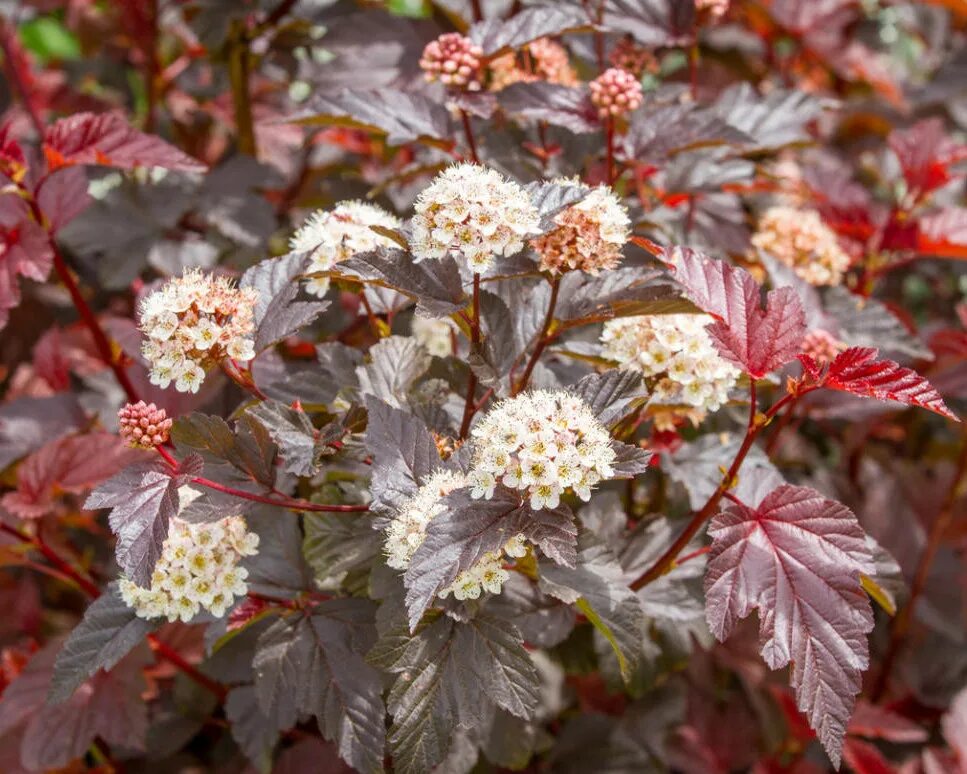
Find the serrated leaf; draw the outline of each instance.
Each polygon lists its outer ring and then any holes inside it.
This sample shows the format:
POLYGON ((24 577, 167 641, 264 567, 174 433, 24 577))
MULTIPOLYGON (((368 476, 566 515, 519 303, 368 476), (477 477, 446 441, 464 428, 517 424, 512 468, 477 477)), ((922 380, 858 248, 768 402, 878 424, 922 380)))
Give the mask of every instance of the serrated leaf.
POLYGON ((353 628, 360 625, 359 612, 364 606, 371 618, 373 606, 364 600, 333 600, 317 606, 311 616, 278 619, 259 637, 254 660, 256 694, 261 710, 277 729, 292 727, 304 715, 314 715, 323 736, 337 743, 342 758, 362 772, 381 772, 385 736, 381 681, 377 672, 365 662, 357 650, 353 628))
POLYGON ((286 471, 303 476, 309 476, 318 471, 322 456, 325 450, 326 439, 322 436, 322 443, 317 437, 318 433, 306 413, 300 409, 296 409, 274 400, 264 400, 249 408, 247 412, 258 419, 266 428, 279 448, 283 457, 286 471))
POLYGON ((357 367, 356 371, 360 386, 360 391, 364 396, 376 398, 396 408, 400 408, 407 403, 407 394, 414 381, 428 369, 431 363, 431 357, 427 350, 412 337, 391 336, 381 340, 368 351, 368 362, 357 367))
POLYGON ((692 3, 675 0, 606 0, 604 7, 603 24, 609 30, 620 33, 629 33, 641 44, 652 48, 685 45, 694 33, 695 21, 695 7, 692 3))
POLYGON ((751 137, 759 149, 775 149, 789 144, 810 140, 806 126, 820 116, 825 109, 833 103, 829 101, 822 101, 804 91, 775 89, 760 97, 748 83, 739 83, 723 92, 712 107, 713 111, 731 126, 751 137))
POLYGON ((941 396, 927 380, 914 371, 888 359, 877 360, 878 349, 853 347, 844 351, 834 359, 822 381, 822 387, 866 397, 920 407, 954 420, 960 421, 946 406, 941 396))
POLYGON ((548 5, 522 9, 507 19, 491 18, 475 23, 468 32, 468 37, 483 50, 485 57, 490 58, 505 50, 518 48, 538 38, 557 35, 590 26, 587 14, 580 9, 563 6, 559 7, 548 5))
POLYGON ((602 424, 609 427, 628 414, 633 408, 643 404, 648 395, 640 373, 625 369, 612 369, 601 373, 592 373, 582 378, 572 389, 573 393, 584 401, 602 424))
POLYGON ((179 505, 178 488, 200 469, 199 460, 188 458, 178 471, 172 472, 161 460, 132 465, 96 488, 87 499, 84 507, 88 509, 111 508, 109 523, 117 538, 115 549, 118 563, 128 577, 137 584, 147 587, 168 532, 169 520, 178 513, 179 505))
POLYGON ((633 478, 647 471, 654 454, 636 445, 612 440, 610 444, 615 453, 615 459, 612 467, 614 479, 633 478))
POLYGON ((825 296, 826 311, 839 325, 839 336, 848 346, 876 347, 882 351, 901 353, 916 358, 932 359, 932 353, 890 310, 884 303, 874 298, 865 298, 855 295, 843 287, 836 286, 829 288, 825 296))
POLYGON ((225 715, 229 723, 232 737, 249 760, 262 770, 271 767, 272 751, 279 736, 278 730, 271 724, 262 712, 255 694, 254 686, 243 685, 231 689, 226 697, 225 706, 225 715))
POLYGON ((609 643, 616 655, 622 676, 626 681, 634 674, 643 655, 642 646, 647 637, 645 616, 639 599, 626 585, 620 565, 610 550, 591 533, 584 531, 578 539, 578 555, 575 567, 570 568, 541 563, 539 571, 541 588, 547 593, 569 603, 575 604, 609 643))
POLYGON ((6 325, 10 310, 18 306, 21 298, 18 277, 23 277, 42 282, 47 278, 53 265, 53 254, 48 237, 42 226, 31 218, 28 206, 18 195, 0 193, 0 330, 6 325))
POLYGON ((601 125, 597 112, 590 100, 590 91, 585 87, 575 87, 545 82, 514 83, 501 90, 497 96, 501 108, 508 114, 535 121, 542 121, 561 127, 577 134, 583 134, 598 131, 601 125))
POLYGON ((790 682, 796 692, 798 708, 803 711, 833 761, 838 766, 846 729, 869 657, 867 635, 873 628, 872 608, 860 584, 860 575, 876 573, 864 533, 851 510, 807 487, 782 485, 769 494, 755 510, 737 503, 714 517, 708 530, 712 540, 705 581, 707 621, 719 641, 727 638, 739 620, 758 609, 761 655, 772 670, 791 664, 790 682))
POLYGON ((626 155, 641 163, 664 165, 674 155, 684 150, 712 145, 739 144, 752 141, 746 133, 730 125, 710 110, 690 105, 672 104, 634 112, 631 118, 628 131, 622 139, 626 155))
POLYGON ((155 628, 157 624, 137 616, 135 610, 123 601, 116 582, 110 584, 103 594, 91 603, 80 622, 70 634, 58 654, 54 667, 48 699, 52 703, 59 703, 68 699, 81 684, 101 669, 110 670, 155 628))
POLYGON ((766 309, 761 306, 761 289, 749 273, 722 261, 715 260, 688 248, 676 247, 663 252, 663 257, 675 270, 675 277, 684 287, 688 296, 698 307, 717 319, 706 328, 721 355, 755 378, 761 378, 793 359, 799 352, 806 330, 804 309, 794 289, 786 287, 770 291, 766 297, 766 309))
POLYGON ((304 530, 303 553, 306 561, 312 568, 318 580, 333 578, 354 569, 367 567, 382 553, 382 534, 372 528, 372 524, 355 514, 331 513, 311 513, 304 516, 304 530))
POLYGON ((516 627, 505 621, 480 615, 466 622, 458 622, 442 617, 410 637, 405 623, 382 640, 370 654, 370 659, 384 669, 398 675, 389 696, 388 708, 394 720, 389 737, 395 770, 408 774, 419 774, 431 770, 447 756, 456 727, 481 724, 495 704, 521 718, 529 718, 536 708, 538 699, 537 672, 526 651, 516 627))
POLYGON ((561 281, 556 317, 567 323, 568 327, 625 316, 652 314, 685 313, 696 311, 694 305, 682 295, 679 289, 664 272, 644 270, 636 267, 620 268, 593 276, 580 272, 568 272, 561 281))
POLYGON ((162 167, 166 169, 190 172, 203 172, 207 166, 160 138, 143 133, 130 126, 124 116, 119 113, 97 113, 81 112, 59 120, 46 129, 43 140, 43 151, 52 169, 75 164, 95 164, 125 169, 137 167, 162 167))
POLYGON ((541 216, 540 229, 544 234, 556 227, 554 217, 566 208, 583 200, 588 194, 588 189, 579 185, 550 182, 532 182, 523 187, 541 216))
POLYGON ((444 511, 430 520, 424 541, 414 554, 404 577, 404 583, 407 589, 406 599, 411 629, 415 629, 427 608, 433 603, 438 593, 454 581, 459 573, 468 569, 481 559, 485 553, 499 550, 509 539, 520 532, 554 561, 566 565, 573 564, 575 557, 576 529, 573 516, 566 507, 550 510, 533 511, 522 503, 517 493, 498 488, 492 500, 473 500, 466 490, 458 490, 443 498, 444 511))
POLYGON ((345 89, 335 94, 317 94, 307 102, 304 108, 287 120, 296 123, 310 125, 333 125, 354 126, 385 134, 387 143, 394 145, 419 140, 444 147, 451 145, 452 130, 449 115, 442 105, 420 94, 402 92, 394 88, 369 90, 345 89))
POLYGON ((254 344, 256 353, 260 352, 311 322, 328 307, 329 302, 314 300, 296 300, 300 293, 298 277, 304 273, 311 257, 310 252, 293 252, 279 257, 264 260, 247 270, 242 276, 239 285, 244 288, 254 288, 258 293, 255 309, 255 319, 256 331, 254 344))

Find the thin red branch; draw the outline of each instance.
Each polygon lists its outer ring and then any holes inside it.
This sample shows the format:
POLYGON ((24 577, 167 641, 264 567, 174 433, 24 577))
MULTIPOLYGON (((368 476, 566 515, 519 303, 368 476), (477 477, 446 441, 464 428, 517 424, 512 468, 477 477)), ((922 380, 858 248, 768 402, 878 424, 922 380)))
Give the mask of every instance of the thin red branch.
MULTIPOLYGON (((464 410, 459 435, 461 439, 466 438, 469 431, 470 424, 475 411, 475 398, 478 379, 471 369, 468 381, 464 410)), ((471 341, 474 348, 481 343, 480 316, 480 274, 475 272, 473 283, 472 311, 470 322, 470 331, 471 341)))
POLYGON ((475 140, 469 116, 466 111, 461 108, 460 112, 464 131, 469 150, 474 163, 479 164, 480 162, 477 152, 475 140))
POLYGON ((8 77, 18 97, 28 114, 40 141, 45 135, 45 124, 36 106, 31 98, 30 91, 24 82, 16 62, 16 56, 10 44, 10 36, 17 34, 13 29, 7 29, 7 24, 5 20, 0 20, 0 47, 3 53, 8 77))
POLYGON ((534 350, 525 368, 524 372, 511 391, 513 395, 517 395, 526 388, 535 367, 550 340, 549 334, 554 319, 560 284, 560 275, 555 275, 551 282, 551 295, 543 324, 534 350))

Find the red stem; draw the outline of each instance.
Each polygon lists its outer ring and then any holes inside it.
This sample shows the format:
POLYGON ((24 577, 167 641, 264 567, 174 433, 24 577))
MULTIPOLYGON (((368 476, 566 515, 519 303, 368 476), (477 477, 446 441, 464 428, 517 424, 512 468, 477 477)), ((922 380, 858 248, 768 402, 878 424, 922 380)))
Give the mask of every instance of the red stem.
POLYGON ((162 641, 154 634, 149 634, 147 638, 150 647, 158 656, 171 663, 197 683, 208 690, 221 700, 224 700, 228 690, 219 683, 206 675, 188 661, 169 645, 162 641))
POLYGON ((608 116, 605 121, 606 147, 606 178, 608 186, 612 186, 614 182, 614 117, 608 116))
MULTIPOLYGON (((472 369, 468 380, 465 404, 459 435, 461 439, 466 438, 469 431, 470 424, 475 411, 475 398, 477 383, 477 378, 472 369)), ((481 343, 480 319, 480 273, 474 273, 472 311, 470 322, 471 343, 475 346, 481 343)))
POLYGON ((750 409, 746 434, 733 462, 716 489, 704 505, 692 518, 684 530, 664 554, 641 576, 630 585, 633 590, 638 590, 675 568, 677 555, 687 546, 705 523, 714 514, 721 499, 734 485, 739 469, 758 435, 771 419, 790 403, 798 395, 802 395, 816 387, 801 388, 795 395, 791 393, 786 395, 768 410, 763 419, 757 413, 757 398, 754 380, 750 385, 750 409))
POLYGON ((465 135, 473 162, 477 164, 480 163, 476 147, 474 136, 470 119, 465 110, 461 109, 460 112, 465 135))
POLYGON ((933 561, 944 537, 954 517, 954 509, 961 494, 961 488, 967 476, 967 431, 965 431, 955 473, 940 510, 930 529, 927 543, 919 560, 911 586, 909 599, 893 621, 889 643, 871 697, 874 702, 879 701, 885 693, 893 667, 909 631, 916 605, 925 588, 933 561))
POLYGON ((560 285, 560 275, 555 275, 551 282, 551 296, 543 325, 537 343, 521 377, 512 390, 512 395, 517 395, 527 387, 533 371, 543 352, 550 340, 548 334, 553 323, 560 285))

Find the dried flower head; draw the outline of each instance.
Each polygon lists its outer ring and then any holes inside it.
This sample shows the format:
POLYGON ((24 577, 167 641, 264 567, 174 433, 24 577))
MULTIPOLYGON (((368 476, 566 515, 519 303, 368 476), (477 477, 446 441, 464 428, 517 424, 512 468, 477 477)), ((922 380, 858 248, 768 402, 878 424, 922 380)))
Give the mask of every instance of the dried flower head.
POLYGON ((814 329, 805 335, 801 348, 803 353, 822 363, 830 362, 841 352, 846 348, 845 344, 830 333, 823 329, 814 329))
POLYGON ((251 360, 255 355, 252 337, 254 330, 254 309, 258 292, 252 288, 236 288, 228 278, 205 274, 198 270, 187 270, 183 276, 169 281, 159 290, 146 297, 140 307, 140 329, 146 338, 142 347, 143 354, 151 364, 150 380, 164 389, 174 380, 176 389, 183 392, 197 392, 208 370, 226 358, 244 361, 251 360))
POLYGON ((464 163, 450 167, 438 175, 430 185, 420 193, 414 207, 412 248, 415 259, 439 258, 449 254, 464 258, 475 272, 482 272, 491 266, 495 255, 511 255, 523 249, 525 237, 538 233, 539 214, 526 192, 516 183, 505 179, 495 171, 479 165, 464 163))
POLYGON ((798 276, 813 285, 836 285, 841 283, 844 273, 849 267, 850 257, 842 248, 834 232, 826 226, 817 211, 778 206, 767 210, 759 220, 758 228, 752 238, 752 244, 761 250, 766 251, 782 263, 792 268, 798 276))
POLYGON ((527 493, 532 509, 557 508, 562 495, 570 490, 586 502, 590 497, 592 488, 599 482, 612 477, 615 458, 608 431, 580 398, 563 391, 532 391, 503 401, 495 405, 473 429, 474 451, 468 481, 472 488, 471 497, 491 499, 497 484, 527 493))
POLYGON ((603 356, 618 363, 621 367, 640 371, 649 384, 652 404, 687 407, 689 418, 701 420, 707 411, 717 411, 726 400, 739 375, 739 370, 720 356, 706 330, 711 317, 699 314, 643 315, 606 321, 602 335, 603 356))
POLYGON ((425 74, 426 80, 431 82, 438 80, 448 87, 459 90, 476 91, 481 90, 481 60, 484 52, 468 38, 458 33, 446 33, 426 45, 419 63, 425 74))
MULTIPOLYGON (((443 498, 455 490, 467 485, 467 477, 462 472, 440 471, 431 476, 410 499, 405 502, 385 531, 386 539, 384 547, 389 567, 405 571, 416 551, 424 541, 429 523, 444 511, 443 498)), ((494 594, 500 593, 503 583, 509 576, 502 566, 503 554, 518 558, 526 554, 527 549, 522 534, 511 538, 500 552, 488 552, 473 566, 459 575, 452 584, 438 594, 445 599, 451 592, 459 600, 478 598, 483 590, 494 594)))
POLYGON ((593 189, 583 186, 589 192, 584 199, 560 212, 553 218, 558 227, 531 242, 531 246, 539 254, 542 270, 558 273, 570 270, 579 270, 594 274, 601 270, 614 268, 620 262, 622 255, 621 250, 629 236, 631 223, 626 209, 610 187, 600 186, 593 189))
POLYGON ((613 48, 609 55, 609 61, 613 67, 629 72, 639 79, 645 74, 656 74, 660 68, 660 63, 652 51, 637 43, 634 38, 629 35, 622 38, 613 48))
POLYGON ((159 408, 153 403, 147 404, 142 400, 134 404, 127 404, 118 411, 119 427, 119 433, 129 446, 143 448, 152 448, 163 444, 168 441, 172 420, 167 415, 163 408, 159 408))
POLYGON ((620 117, 637 109, 643 103, 643 95, 641 86, 637 77, 632 72, 616 67, 607 70, 595 79, 590 82, 591 100, 602 119, 609 117, 620 117))
POLYGON ((499 91, 512 83, 541 81, 574 87, 579 81, 576 71, 571 66, 567 50, 560 44, 548 37, 536 39, 523 47, 521 54, 511 52, 496 58, 489 63, 490 76, 488 88, 492 91, 499 91))
MULTIPOLYGON (((373 250, 379 247, 395 247, 393 240, 373 230, 370 226, 378 226, 390 229, 399 229, 401 220, 375 205, 353 200, 341 202, 330 211, 320 210, 310 214, 290 240, 290 248, 294 251, 312 251, 307 273, 325 272, 331 270, 335 264, 345 260, 355 254, 373 250)), ((311 293, 320 297, 326 293, 330 285, 330 277, 313 277, 306 282, 306 289, 311 293)))
MULTIPOLYGON (((150 588, 144 588, 123 577, 119 584, 122 599, 142 618, 189 621, 203 609, 218 617, 223 617, 237 598, 247 594, 247 570, 239 565, 240 558, 257 554, 259 539, 255 533, 249 532, 243 517, 231 516, 214 523, 193 524, 177 518, 171 520, 168 534, 151 578, 150 588)), ((185 500, 199 494, 183 486, 179 491, 185 500)))

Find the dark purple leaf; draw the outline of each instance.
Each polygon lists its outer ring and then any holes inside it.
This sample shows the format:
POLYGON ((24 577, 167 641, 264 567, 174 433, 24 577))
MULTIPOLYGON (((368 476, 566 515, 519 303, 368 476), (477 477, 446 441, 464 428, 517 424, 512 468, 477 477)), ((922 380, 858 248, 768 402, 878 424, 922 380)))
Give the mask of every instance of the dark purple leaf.
POLYGON ((482 49, 485 57, 490 58, 508 49, 517 49, 538 38, 557 35, 589 27, 589 21, 585 12, 576 7, 546 5, 522 9, 507 19, 491 18, 474 24, 468 32, 469 38, 482 49))

